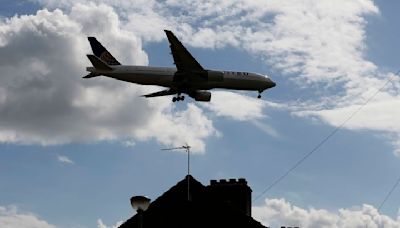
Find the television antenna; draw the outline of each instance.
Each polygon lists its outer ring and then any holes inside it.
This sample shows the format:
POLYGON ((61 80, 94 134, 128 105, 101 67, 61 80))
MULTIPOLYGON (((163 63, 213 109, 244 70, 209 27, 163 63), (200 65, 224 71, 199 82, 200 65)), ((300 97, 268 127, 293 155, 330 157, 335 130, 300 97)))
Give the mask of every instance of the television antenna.
POLYGON ((160 150, 185 150, 187 154, 187 193, 188 201, 190 201, 190 168, 190 151, 191 147, 186 143, 185 145, 179 147, 171 148, 165 148, 160 150))

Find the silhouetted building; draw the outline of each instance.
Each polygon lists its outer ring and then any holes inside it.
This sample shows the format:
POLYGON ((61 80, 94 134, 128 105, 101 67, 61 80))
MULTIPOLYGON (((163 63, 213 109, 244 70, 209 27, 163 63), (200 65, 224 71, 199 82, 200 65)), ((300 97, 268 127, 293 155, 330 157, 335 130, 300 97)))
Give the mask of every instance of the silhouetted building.
POLYGON ((206 187, 208 192, 215 200, 220 201, 226 204, 226 205, 234 208, 251 217, 251 195, 252 189, 247 185, 247 181, 243 178, 237 179, 239 180, 233 179, 229 179, 229 181, 223 179, 219 181, 213 180, 210 181, 210 185, 206 187))
POLYGON ((151 203, 147 210, 137 214, 120 226, 120 228, 134 228, 138 227, 149 228, 178 227, 177 228, 214 228, 228 227, 265 228, 262 224, 251 217, 251 190, 245 179, 241 179, 219 180, 221 181, 212 180, 209 186, 205 186, 189 175, 151 203), (190 191, 188 195, 188 183, 190 191))

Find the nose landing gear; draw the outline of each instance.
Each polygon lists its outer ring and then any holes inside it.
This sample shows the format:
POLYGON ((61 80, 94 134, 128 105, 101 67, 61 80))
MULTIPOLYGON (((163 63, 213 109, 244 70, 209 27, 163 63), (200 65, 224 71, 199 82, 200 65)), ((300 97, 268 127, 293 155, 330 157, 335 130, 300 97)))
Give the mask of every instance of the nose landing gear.
POLYGON ((260 99, 261 97, 261 93, 264 91, 257 91, 259 92, 257 98, 260 99))

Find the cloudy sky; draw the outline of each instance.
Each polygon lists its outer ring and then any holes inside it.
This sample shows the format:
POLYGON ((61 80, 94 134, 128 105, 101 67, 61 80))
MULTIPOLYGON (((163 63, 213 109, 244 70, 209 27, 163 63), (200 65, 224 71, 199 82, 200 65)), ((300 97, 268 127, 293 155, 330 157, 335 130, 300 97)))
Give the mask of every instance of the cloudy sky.
POLYGON ((186 172, 186 158, 184 152, 164 151, 159 149, 188 143, 193 147, 192 174, 205 185, 211 179, 245 177, 253 189, 253 215, 265 225, 277 227, 281 225, 308 227, 400 227, 400 189, 396 189, 380 210, 377 209, 400 176, 400 79, 395 74, 400 68, 400 55, 398 26, 400 5, 399 1, 367 0, 258 0, 168 0, 164 1, 148 0, 2 0, 0 8, 0 227, 97 227, 112 227, 133 215, 128 199, 133 195, 146 195, 154 199, 184 177, 186 172), (173 104, 168 97, 145 99, 139 96, 161 88, 130 84, 106 78, 81 79, 90 64, 85 55, 91 52, 86 36, 96 36, 123 64, 174 66, 163 29, 171 29, 205 68, 258 72, 269 75, 278 86, 265 92, 259 101, 255 92, 213 91, 212 103, 197 103, 190 99, 173 104), (265 192, 268 187, 329 136, 333 132, 337 132, 282 180, 265 192))

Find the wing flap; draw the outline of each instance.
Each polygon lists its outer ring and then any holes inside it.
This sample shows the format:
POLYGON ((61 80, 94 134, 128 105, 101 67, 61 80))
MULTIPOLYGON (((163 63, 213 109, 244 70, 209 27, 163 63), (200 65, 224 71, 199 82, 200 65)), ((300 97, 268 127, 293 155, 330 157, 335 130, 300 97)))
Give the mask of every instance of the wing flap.
POLYGON ((155 97, 164 96, 173 95, 177 93, 177 91, 172 89, 166 89, 168 90, 164 90, 148 94, 144 95, 141 96, 144 97, 149 98, 151 97, 155 97))

